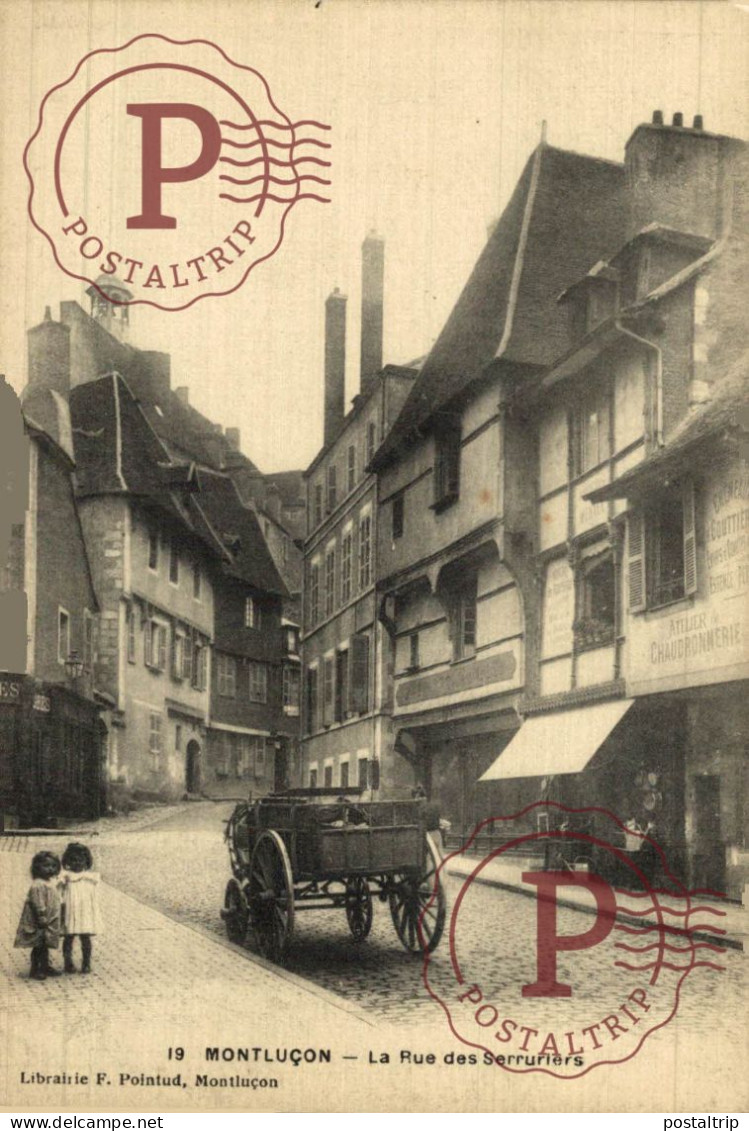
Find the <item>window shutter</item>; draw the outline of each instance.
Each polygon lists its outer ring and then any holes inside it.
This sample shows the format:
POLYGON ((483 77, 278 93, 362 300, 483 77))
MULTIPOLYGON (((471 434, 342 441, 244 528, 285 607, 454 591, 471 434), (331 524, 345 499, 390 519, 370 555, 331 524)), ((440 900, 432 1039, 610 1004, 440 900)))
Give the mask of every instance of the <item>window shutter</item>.
POLYGON ((683 497, 683 528, 684 550, 684 583, 685 595, 695 594, 697 588, 697 571, 696 548, 695 515, 694 490, 693 485, 690 481, 685 487, 683 497))
POLYGON ((333 722, 334 704, 334 662, 332 658, 326 658, 323 663, 323 721, 324 725, 328 725, 333 722))
POLYGON ((369 637, 365 634, 358 634, 352 637, 350 652, 351 671, 350 684, 350 708, 352 712, 361 714, 367 712, 369 705, 369 637))
POLYGON ((158 668, 165 671, 166 665, 167 643, 167 632, 165 627, 159 626, 157 630, 158 635, 157 639, 158 643, 158 668))
POLYGON ((152 646, 151 640, 152 630, 152 622, 148 619, 144 626, 144 663, 148 666, 150 666, 152 662, 152 654, 151 650, 152 646))
POLYGON ((645 522, 643 512, 634 512, 629 515, 628 526, 628 565, 629 603, 630 611, 635 612, 644 610, 646 606, 645 563, 645 522))

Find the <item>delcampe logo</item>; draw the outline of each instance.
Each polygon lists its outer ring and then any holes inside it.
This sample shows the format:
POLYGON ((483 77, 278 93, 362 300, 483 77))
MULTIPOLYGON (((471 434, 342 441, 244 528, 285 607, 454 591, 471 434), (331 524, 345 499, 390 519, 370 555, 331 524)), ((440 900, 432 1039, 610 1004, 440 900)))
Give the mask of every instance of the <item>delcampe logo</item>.
POLYGON ((96 286, 102 276, 116 278, 129 292, 132 303, 145 303, 167 310, 180 310, 208 295, 228 295, 242 285, 251 270, 280 249, 289 212, 300 202, 329 203, 329 126, 310 118, 293 120, 274 102, 266 79, 254 68, 232 61, 221 48, 205 40, 176 41, 160 35, 143 35, 116 49, 95 50, 81 60, 70 77, 52 88, 41 103, 38 124, 23 156, 30 183, 29 212, 33 224, 48 239, 58 266, 72 277, 96 286))
POLYGON ((515 814, 483 821, 462 848, 443 859, 440 869, 462 877, 449 922, 449 965, 425 952, 423 978, 428 993, 442 1007, 452 1034, 476 1052, 462 1054, 466 1062, 496 1065, 514 1073, 540 1072, 572 1080, 599 1066, 627 1061, 640 1051, 648 1038, 675 1018, 688 976, 713 977, 724 970, 723 955, 722 892, 688 890, 674 875, 662 847, 603 808, 572 809, 553 802, 538 802, 515 814), (510 889, 522 879, 523 893, 510 889))

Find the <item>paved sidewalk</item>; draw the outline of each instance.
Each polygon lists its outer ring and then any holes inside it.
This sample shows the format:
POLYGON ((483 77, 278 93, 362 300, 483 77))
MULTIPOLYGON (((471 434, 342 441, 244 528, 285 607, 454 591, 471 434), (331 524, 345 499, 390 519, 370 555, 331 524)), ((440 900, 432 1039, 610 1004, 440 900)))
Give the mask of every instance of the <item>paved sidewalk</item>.
MULTIPOLYGON (((726 900, 699 897, 699 906, 707 906, 721 912, 720 916, 702 911, 699 916, 700 922, 708 929, 694 932, 695 939, 712 941, 739 950, 749 949, 749 908, 726 900)), ((476 882, 507 890, 516 891, 528 896, 537 895, 537 888, 521 880, 523 867, 514 862, 495 859, 485 864, 476 882)), ((447 862, 446 869, 452 877, 469 876, 480 863, 480 857, 456 857, 447 862)), ((560 892, 557 903, 562 906, 593 913, 594 907, 592 899, 575 899, 572 887, 560 892)), ((655 925, 657 921, 653 917, 642 915, 635 919, 625 915, 617 915, 621 921, 641 925, 655 925)), ((638 910, 647 904, 647 900, 638 896, 632 897, 627 896, 623 899, 638 910)), ((669 897, 668 904, 675 906, 677 901, 669 897)))
MULTIPOLYGON (((32 1027, 37 1016, 47 1023, 54 1012, 89 1026, 97 1015, 127 1018, 128 1026, 152 1023, 154 1016, 173 1017, 182 1032, 191 1015, 204 1020, 206 1013, 236 1015, 238 1007, 250 1018, 267 1013, 270 1003, 275 1014, 287 1017, 305 1009, 331 1029, 345 1021, 370 1028, 372 1020, 342 999, 200 930, 177 922, 103 882, 100 895, 104 932, 94 940, 91 976, 67 975, 38 982, 28 979, 29 951, 13 948, 16 925, 30 880, 30 860, 40 843, 30 838, 14 838, 0 843, 0 889, 3 893, 0 929, 0 999, 10 1014, 27 1013, 32 1027)), ((45 838, 45 847, 61 852, 68 840, 65 833, 59 843, 53 838, 45 838)), ((62 966, 61 950, 50 952, 55 966, 62 966)))

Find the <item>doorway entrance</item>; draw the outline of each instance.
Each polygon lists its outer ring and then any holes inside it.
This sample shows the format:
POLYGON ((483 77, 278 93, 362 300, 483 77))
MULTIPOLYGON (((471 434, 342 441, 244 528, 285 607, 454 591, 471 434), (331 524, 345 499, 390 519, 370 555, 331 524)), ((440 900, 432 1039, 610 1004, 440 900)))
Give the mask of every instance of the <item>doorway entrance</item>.
POLYGON ((189 741, 186 750, 186 770, 185 777, 186 791, 189 793, 199 793, 200 789, 200 744, 194 739, 189 741))

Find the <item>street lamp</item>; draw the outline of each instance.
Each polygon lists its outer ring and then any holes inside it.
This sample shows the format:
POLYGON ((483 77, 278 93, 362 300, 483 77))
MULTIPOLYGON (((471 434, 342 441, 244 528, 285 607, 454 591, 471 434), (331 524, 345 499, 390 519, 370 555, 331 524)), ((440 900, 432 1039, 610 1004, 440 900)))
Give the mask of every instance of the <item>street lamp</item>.
POLYGON ((73 650, 69 654, 64 663, 65 670, 68 677, 73 681, 77 680, 83 674, 84 664, 77 651, 73 650))

